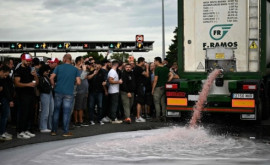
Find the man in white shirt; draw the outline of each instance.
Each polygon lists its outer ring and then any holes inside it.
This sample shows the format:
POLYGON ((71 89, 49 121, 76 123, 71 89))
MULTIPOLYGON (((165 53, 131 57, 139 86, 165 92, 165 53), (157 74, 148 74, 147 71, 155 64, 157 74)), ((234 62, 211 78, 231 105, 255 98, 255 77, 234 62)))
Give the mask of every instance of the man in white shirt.
POLYGON ((119 84, 122 84, 122 80, 120 79, 119 81, 119 77, 117 73, 117 69, 119 65, 119 62, 117 61, 113 61, 112 63, 112 67, 108 74, 108 76, 109 86, 108 91, 110 99, 110 108, 112 123, 117 124, 122 123, 122 121, 118 120, 117 121, 116 114, 118 106, 119 96, 119 84))

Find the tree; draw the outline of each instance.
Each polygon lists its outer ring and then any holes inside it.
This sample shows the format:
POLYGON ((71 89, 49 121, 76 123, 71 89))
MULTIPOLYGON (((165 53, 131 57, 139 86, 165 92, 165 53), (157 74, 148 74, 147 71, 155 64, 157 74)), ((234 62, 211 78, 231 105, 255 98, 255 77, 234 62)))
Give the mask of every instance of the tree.
POLYGON ((174 39, 172 39, 172 43, 173 42, 169 47, 169 51, 165 52, 167 53, 166 58, 167 58, 170 65, 172 65, 173 62, 177 62, 178 48, 178 27, 176 27, 173 33, 175 34, 174 37, 174 39))
POLYGON ((82 57, 85 58, 89 58, 90 56, 93 57, 96 61, 100 61, 104 60, 104 56, 103 55, 98 53, 99 52, 87 52, 87 54, 82 57))
POLYGON ((113 53, 110 58, 113 59, 120 61, 127 62, 128 62, 128 60, 129 54, 127 53, 113 53))

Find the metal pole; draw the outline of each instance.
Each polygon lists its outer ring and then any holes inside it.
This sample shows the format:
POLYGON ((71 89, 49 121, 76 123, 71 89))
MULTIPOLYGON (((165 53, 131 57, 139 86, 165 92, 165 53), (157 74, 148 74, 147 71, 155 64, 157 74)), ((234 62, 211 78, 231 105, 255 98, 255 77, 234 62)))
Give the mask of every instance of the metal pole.
POLYGON ((162 59, 166 58, 165 57, 165 27, 164 24, 165 26, 164 19, 164 0, 162 0, 162 59))

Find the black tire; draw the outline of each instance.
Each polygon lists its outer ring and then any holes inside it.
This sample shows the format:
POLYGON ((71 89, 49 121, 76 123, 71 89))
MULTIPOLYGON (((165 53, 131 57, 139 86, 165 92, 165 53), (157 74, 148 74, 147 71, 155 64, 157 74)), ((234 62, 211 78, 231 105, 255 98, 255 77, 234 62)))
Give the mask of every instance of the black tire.
POLYGON ((262 120, 267 120, 269 118, 270 112, 270 104, 268 100, 269 100, 269 96, 267 96, 266 93, 262 99, 263 106, 262 107, 262 112, 263 110, 262 115, 262 120))

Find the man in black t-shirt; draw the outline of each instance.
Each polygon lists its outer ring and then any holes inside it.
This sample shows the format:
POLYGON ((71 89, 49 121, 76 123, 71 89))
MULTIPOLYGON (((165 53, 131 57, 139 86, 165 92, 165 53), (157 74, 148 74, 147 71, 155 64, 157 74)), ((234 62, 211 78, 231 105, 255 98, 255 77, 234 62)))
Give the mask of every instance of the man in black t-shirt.
POLYGON ((142 105, 144 105, 145 94, 146 78, 149 77, 149 65, 147 64, 145 64, 145 60, 143 57, 139 57, 138 59, 138 63, 134 69, 133 73, 134 73, 135 80, 136 84, 136 90, 135 90, 137 106, 137 113, 135 121, 138 122, 146 122, 144 121, 146 120, 141 117, 141 113, 142 105), (145 72, 143 68, 144 67, 146 68, 145 72))
POLYGON ((107 123, 111 122, 111 119, 107 116, 110 116, 110 112, 109 103, 108 105, 109 101, 108 88, 109 84, 107 80, 108 73, 111 68, 111 62, 108 60, 106 59, 102 61, 102 66, 101 70, 103 71, 106 79, 106 85, 105 87, 106 89, 103 94, 102 106, 103 110, 103 115, 101 116, 104 116, 102 120, 102 122, 106 122, 107 123))
POLYGON ((98 121, 101 125, 105 124, 102 122, 103 114, 103 110, 102 106, 103 96, 107 91, 106 84, 106 77, 105 72, 100 68, 102 67, 100 63, 98 63, 94 66, 95 70, 91 71, 90 72, 88 76, 87 76, 89 84, 89 112, 90 124, 92 125, 96 124, 94 122, 94 110, 96 104, 98 108, 98 121))
POLYGON ((124 111, 125 120, 124 120, 125 122, 130 124, 131 122, 130 115, 130 111, 133 104, 134 98, 134 92, 136 87, 134 74, 133 73, 131 69, 131 65, 130 64, 126 64, 125 67, 125 69, 122 74, 122 80, 123 82, 120 87, 121 92, 121 98, 124 111))
POLYGON ((6 78, 8 77, 10 72, 10 68, 8 66, 4 65, 0 67, 0 110, 1 114, 0 121, 0 140, 10 140, 12 139, 12 135, 7 133, 6 130, 6 126, 8 118, 10 111, 10 105, 14 104, 12 103, 14 102, 9 102, 9 91, 6 78))
POLYGON ((36 71, 34 70, 31 71, 31 64, 32 58, 30 54, 25 54, 25 53, 21 55, 22 64, 15 70, 14 77, 14 81, 16 89, 16 92, 20 107, 19 111, 18 120, 17 133, 18 131, 17 138, 25 139, 29 139, 31 137, 35 137, 35 134, 31 133, 29 130, 29 124, 30 118, 34 112, 35 98, 35 93, 34 89, 38 83, 39 81, 36 71))

